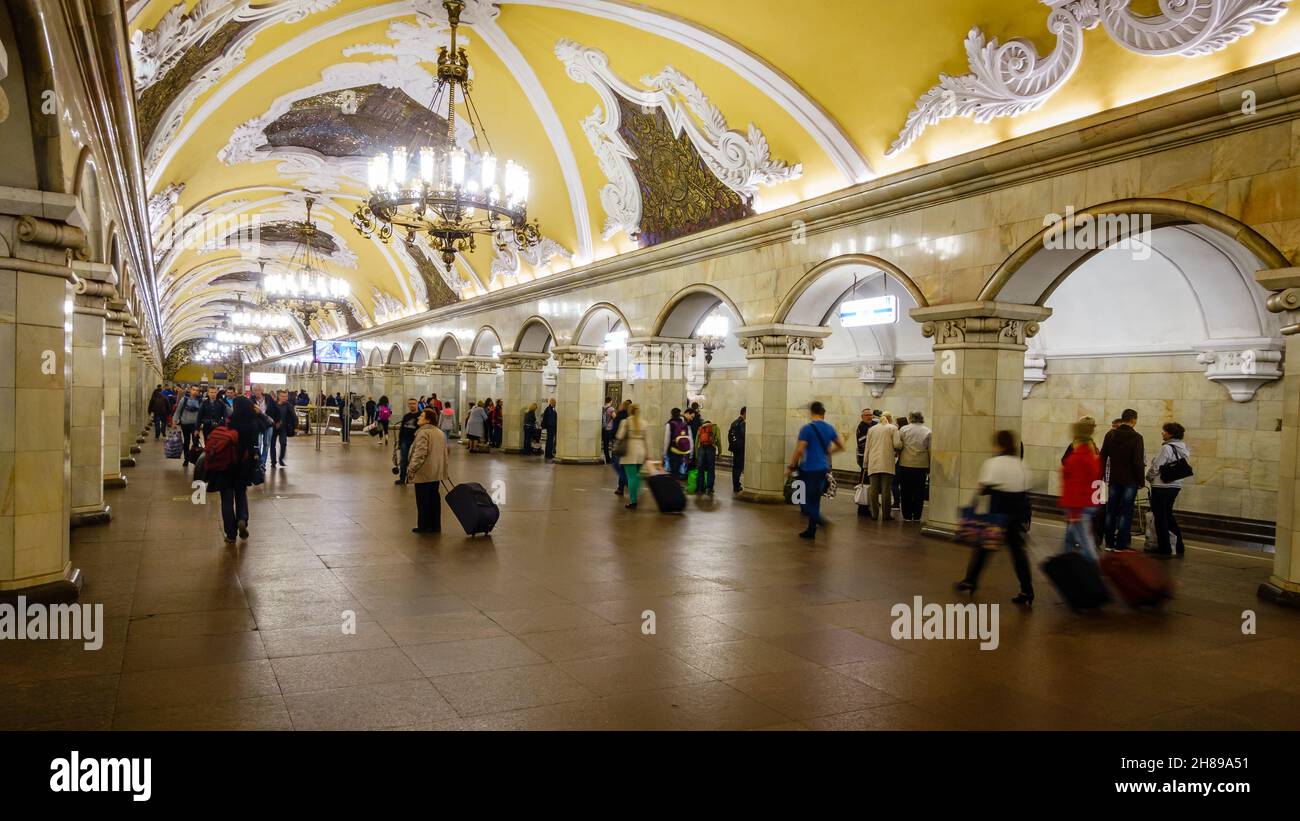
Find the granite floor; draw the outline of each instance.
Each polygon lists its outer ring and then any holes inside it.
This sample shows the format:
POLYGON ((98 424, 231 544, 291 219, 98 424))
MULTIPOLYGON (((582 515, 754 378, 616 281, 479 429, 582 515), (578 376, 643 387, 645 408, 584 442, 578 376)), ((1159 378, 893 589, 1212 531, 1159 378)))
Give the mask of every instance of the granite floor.
MULTIPOLYGON (((192 505, 188 479, 150 437, 126 488, 108 495, 116 517, 110 525, 74 531, 74 559, 86 577, 82 601, 104 604, 105 645, 93 652, 72 641, 0 641, 0 728, 547 729, 1300 728, 1300 614, 1258 602, 1254 592, 1271 567, 1266 557, 1195 546, 1173 567, 1178 597, 1159 612, 1136 612, 1119 605, 1089 616, 1072 614, 1037 570, 1038 600, 1030 613, 1008 604, 1015 582, 1005 557, 995 557, 976 602, 1000 603, 1000 647, 983 652, 976 641, 894 640, 889 634, 896 602, 954 602, 951 586, 967 560, 965 549, 917 534, 916 525, 860 521, 846 492, 827 506, 834 527, 813 545, 794 537, 801 524, 794 509, 732 502, 729 486, 714 499, 691 502, 685 515, 662 516, 647 497, 638 511, 625 511, 607 467, 549 465, 519 456, 469 455, 453 446, 452 471, 457 481, 505 482, 501 524, 491 538, 466 538, 446 508, 441 536, 415 535, 413 489, 394 486, 387 453, 362 440, 350 447, 292 441, 289 464, 251 494, 251 538, 233 547, 222 544, 217 503, 192 505), (1245 609, 1257 612, 1257 634, 1242 635, 1245 609)), ((1060 528, 1036 523, 1033 549, 1039 560, 1056 549, 1060 528)))

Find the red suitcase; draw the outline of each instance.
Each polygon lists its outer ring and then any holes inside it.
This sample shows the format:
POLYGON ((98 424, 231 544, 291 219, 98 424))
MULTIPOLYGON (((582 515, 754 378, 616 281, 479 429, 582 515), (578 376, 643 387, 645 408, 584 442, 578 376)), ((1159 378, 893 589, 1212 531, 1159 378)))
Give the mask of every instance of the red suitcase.
POLYGON ((1134 607, 1158 605, 1173 596, 1173 584, 1165 568, 1156 560, 1135 551, 1106 551, 1100 558, 1101 572, 1109 579, 1125 602, 1134 607))

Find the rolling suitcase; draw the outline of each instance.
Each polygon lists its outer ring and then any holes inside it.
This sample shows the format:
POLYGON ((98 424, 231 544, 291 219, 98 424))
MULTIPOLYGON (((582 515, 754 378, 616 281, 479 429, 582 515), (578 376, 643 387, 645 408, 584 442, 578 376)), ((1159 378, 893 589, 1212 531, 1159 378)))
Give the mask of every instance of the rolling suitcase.
POLYGON ((683 511, 686 505, 686 498, 680 483, 676 478, 668 474, 659 474, 646 477, 646 482, 661 513, 675 513, 683 511))
POLYGON ((1096 564, 1079 553, 1069 552, 1056 555, 1048 559, 1042 566, 1043 571, 1066 600, 1071 608, 1077 610, 1093 609, 1100 607, 1109 601, 1111 597, 1104 584, 1096 564))
POLYGON ((490 533, 499 519, 500 511, 488 492, 478 483, 457 484, 446 493, 446 501, 467 534, 471 536, 490 533))
POLYGON ((1114 551, 1103 554, 1100 560, 1102 573, 1109 579, 1125 602, 1133 607, 1151 606, 1158 605, 1173 596, 1173 584, 1165 569, 1154 559, 1133 551, 1114 551))

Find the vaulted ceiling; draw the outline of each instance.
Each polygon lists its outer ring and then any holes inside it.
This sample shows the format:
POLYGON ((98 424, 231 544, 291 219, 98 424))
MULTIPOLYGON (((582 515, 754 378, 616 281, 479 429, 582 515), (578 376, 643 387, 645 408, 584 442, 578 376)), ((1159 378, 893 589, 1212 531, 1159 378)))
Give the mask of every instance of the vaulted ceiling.
POLYGON ((1176 26, 1166 18, 1135 19, 1164 13, 1157 0, 828 0, 796 4, 774 0, 468 0, 461 35, 472 65, 475 101, 497 155, 521 162, 533 174, 529 210, 548 240, 531 258, 499 257, 487 242, 447 272, 426 249, 362 238, 349 219, 365 195, 366 161, 379 150, 445 140, 443 116, 429 112, 438 46, 448 39, 440 0, 138 0, 128 3, 137 98, 166 345, 207 335, 236 298, 256 300, 257 259, 288 259, 293 247, 291 220, 302 220, 304 191, 315 192, 320 253, 329 272, 351 282, 354 317, 365 326, 513 285, 1116 107, 1300 50, 1300 16, 1286 14, 1289 0, 1186 0, 1203 13, 1176 26), (237 239, 256 227, 262 243, 254 253, 237 239), (998 70, 1019 63, 1033 68, 1022 81, 998 70), (972 28, 1007 45, 987 50, 972 28))

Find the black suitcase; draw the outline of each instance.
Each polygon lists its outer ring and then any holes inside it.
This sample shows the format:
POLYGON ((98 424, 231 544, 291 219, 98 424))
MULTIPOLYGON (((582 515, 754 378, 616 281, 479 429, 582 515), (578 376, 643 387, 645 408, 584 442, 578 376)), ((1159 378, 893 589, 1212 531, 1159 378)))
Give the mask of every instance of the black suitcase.
POLYGON ((467 535, 489 534, 499 519, 500 511, 488 492, 479 483, 465 483, 456 485, 446 493, 446 502, 461 524, 467 535))
POLYGON ((1051 557, 1043 563, 1042 569, 1065 599, 1072 609, 1081 610, 1098 608, 1110 601, 1110 594, 1103 581, 1097 564, 1086 558, 1081 553, 1069 552, 1051 557))
POLYGON ((675 513, 683 511, 686 505, 686 497, 681 485, 674 477, 668 474, 659 474, 646 477, 646 482, 661 513, 675 513))

